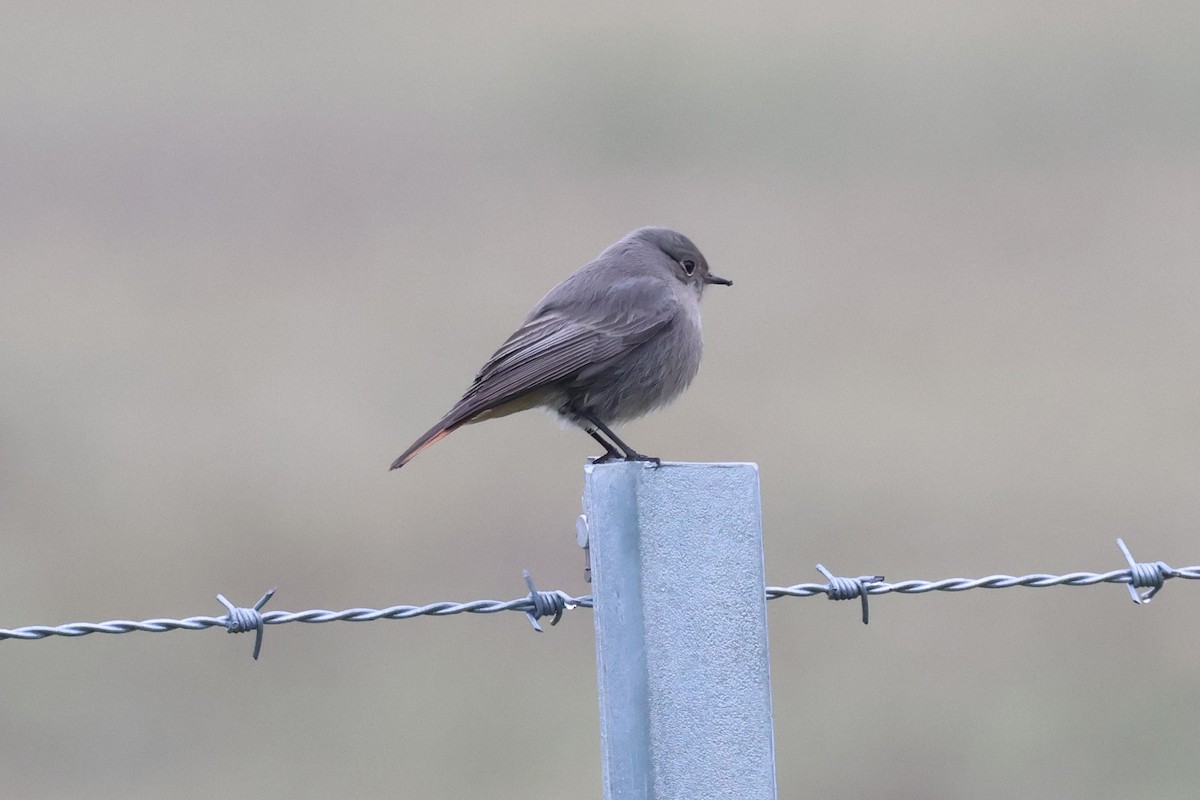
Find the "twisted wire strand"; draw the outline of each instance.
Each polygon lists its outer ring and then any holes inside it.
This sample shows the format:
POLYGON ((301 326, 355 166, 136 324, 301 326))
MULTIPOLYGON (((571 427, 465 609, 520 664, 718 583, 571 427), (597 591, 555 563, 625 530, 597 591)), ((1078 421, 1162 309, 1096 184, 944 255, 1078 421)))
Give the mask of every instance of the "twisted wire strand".
MULTIPOLYGON (((515 611, 530 615, 552 615, 573 607, 591 607, 591 596, 576 598, 559 590, 537 593, 543 596, 535 600, 527 596, 508 601, 480 600, 462 603, 440 602, 420 606, 398 605, 380 609, 354 608, 337 611, 318 609, 296 612, 276 610, 259 612, 263 625, 276 625, 296 622, 313 624, 333 622, 364 622, 408 619, 420 616, 447 616, 464 613, 490 614, 505 611, 515 611)), ((0 628, 0 639, 39 640, 55 636, 76 637, 97 633, 120 634, 138 631, 156 633, 178 630, 201 630, 217 627, 237 632, 256 629, 252 621, 247 627, 241 613, 233 615, 188 617, 183 619, 116 620, 99 623, 70 623, 54 626, 28 626, 10 629, 0 628)))
MULTIPOLYGON (((439 602, 423 605, 396 605, 380 609, 352 608, 339 611, 316 609, 298 612, 260 610, 275 590, 266 593, 253 608, 238 608, 218 594, 229 613, 221 616, 194 616, 181 619, 115 620, 98 623, 75 622, 54 626, 36 625, 0 630, 0 641, 9 639, 30 641, 54 637, 80 637, 96 633, 117 634, 136 632, 159 633, 176 630, 202 630, 219 626, 232 633, 256 631, 255 658, 261 645, 263 626, 293 623, 365 622, 409 619, 421 616, 443 617, 465 613, 492 614, 507 611, 522 612, 539 632, 538 618, 552 616, 556 624, 564 611, 575 607, 592 608, 591 595, 575 597, 561 590, 538 591, 526 573, 529 595, 507 601, 481 600, 466 602, 439 602)), ((865 597, 890 593, 919 594, 937 591, 958 592, 976 589, 1000 589, 1016 587, 1087 586, 1103 583, 1127 584, 1135 602, 1144 603, 1170 579, 1200 580, 1200 565, 1176 569, 1161 562, 1136 563, 1129 557, 1130 568, 1101 573, 1075 572, 1059 575, 1039 573, 1022 576, 994 575, 976 579, 950 578, 935 581, 911 580, 888 583, 879 576, 839 578, 818 565, 827 582, 765 587, 766 599, 822 595, 835 600, 861 598, 866 621, 865 597), (1137 593, 1137 587, 1151 587, 1144 596, 1137 593)))
MULTIPOLYGON (((1043 588, 1060 585, 1069 586, 1088 586, 1101 583, 1134 584, 1130 568, 1103 573, 1075 572, 1062 575, 1042 574, 1032 574, 1023 576, 993 575, 977 579, 949 578, 935 581, 909 580, 890 583, 881 581, 864 584, 864 589, 870 596, 890 593, 919 594, 937 591, 958 592, 976 589, 1000 589, 1021 586, 1033 588, 1043 588)), ((830 595, 830 583, 801 583, 785 587, 769 585, 766 590, 768 599, 777 599, 783 597, 806 597, 816 595, 830 595)), ((1166 568, 1170 571, 1162 574, 1162 579, 1179 578, 1190 580, 1200 580, 1200 565, 1178 569, 1166 568)))

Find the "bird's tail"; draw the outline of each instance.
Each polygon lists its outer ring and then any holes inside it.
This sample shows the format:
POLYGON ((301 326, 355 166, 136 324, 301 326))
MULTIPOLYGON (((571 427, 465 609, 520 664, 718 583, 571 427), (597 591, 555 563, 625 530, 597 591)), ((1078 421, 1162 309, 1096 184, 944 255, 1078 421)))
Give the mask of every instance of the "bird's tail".
POLYGON ((445 418, 415 441, 410 447, 393 462, 389 469, 394 470, 403 466, 425 449, 439 441, 467 422, 465 419, 458 419, 453 413, 445 418))

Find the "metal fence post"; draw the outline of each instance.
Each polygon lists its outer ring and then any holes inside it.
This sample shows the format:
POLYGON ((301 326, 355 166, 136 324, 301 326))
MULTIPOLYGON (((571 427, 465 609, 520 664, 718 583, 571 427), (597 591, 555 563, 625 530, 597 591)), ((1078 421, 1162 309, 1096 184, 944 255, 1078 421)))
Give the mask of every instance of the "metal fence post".
POLYGON ((586 466, 584 499, 592 573, 599 690, 604 797, 608 800, 706 800, 710 798, 772 800, 776 797, 758 469, 756 464, 620 463, 586 466))

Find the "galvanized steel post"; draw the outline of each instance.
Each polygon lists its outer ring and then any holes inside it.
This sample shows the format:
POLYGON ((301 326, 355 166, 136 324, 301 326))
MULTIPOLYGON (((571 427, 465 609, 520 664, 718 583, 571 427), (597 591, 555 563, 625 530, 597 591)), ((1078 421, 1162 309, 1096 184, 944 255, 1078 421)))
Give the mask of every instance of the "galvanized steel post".
POLYGON ((757 464, 728 464, 619 462, 585 467, 585 503, 592 574, 600 707, 603 780, 605 800, 704 800, 714 798, 773 800, 776 796, 760 503, 757 464))

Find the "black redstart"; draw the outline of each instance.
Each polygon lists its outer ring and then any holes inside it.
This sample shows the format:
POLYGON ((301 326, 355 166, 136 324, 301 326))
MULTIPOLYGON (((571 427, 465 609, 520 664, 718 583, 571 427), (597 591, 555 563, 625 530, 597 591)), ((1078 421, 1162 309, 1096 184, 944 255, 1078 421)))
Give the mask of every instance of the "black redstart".
POLYGON ((705 258, 688 238, 667 228, 645 227, 631 232, 551 290, 479 371, 469 389, 448 413, 395 460, 390 469, 396 469, 462 425, 537 407, 545 407, 593 436, 607 451, 595 463, 617 459, 659 461, 632 450, 607 425, 642 415, 675 399, 697 374, 702 350, 700 299, 707 284, 732 285, 732 281, 711 274, 705 258))

